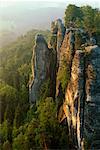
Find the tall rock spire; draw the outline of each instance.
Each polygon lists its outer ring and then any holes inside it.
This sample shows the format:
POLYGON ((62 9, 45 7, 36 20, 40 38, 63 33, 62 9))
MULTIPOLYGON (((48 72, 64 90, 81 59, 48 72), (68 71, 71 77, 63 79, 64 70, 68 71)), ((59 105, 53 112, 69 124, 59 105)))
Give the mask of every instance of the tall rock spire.
POLYGON ((32 63, 32 74, 33 78, 30 84, 29 91, 30 89, 30 100, 31 102, 35 102, 39 97, 39 95, 40 91, 39 91, 42 84, 48 77, 50 64, 50 60, 49 58, 50 54, 50 50, 49 50, 46 42, 44 38, 41 34, 38 34, 35 39, 35 45, 33 50, 32 63))

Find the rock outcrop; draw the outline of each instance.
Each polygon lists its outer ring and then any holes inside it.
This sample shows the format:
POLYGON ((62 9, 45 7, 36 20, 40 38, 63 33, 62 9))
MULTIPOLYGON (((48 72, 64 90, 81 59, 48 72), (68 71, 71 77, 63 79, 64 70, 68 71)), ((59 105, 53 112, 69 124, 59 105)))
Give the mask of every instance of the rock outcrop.
POLYGON ((85 60, 86 79, 85 85, 86 95, 85 104, 85 108, 84 113, 85 111, 84 118, 84 138, 87 139, 88 145, 89 145, 91 149, 100 149, 100 47, 99 47, 96 45, 92 46, 89 46, 85 48, 86 57, 85 60))
MULTIPOLYGON (((69 81, 66 80, 67 83, 65 93, 65 97, 63 100, 63 104, 60 109, 60 113, 58 116, 59 121, 62 122, 67 116, 67 121, 69 129, 69 135, 71 144, 73 145, 72 148, 77 149, 85 149, 82 147, 86 147, 89 149, 95 149, 100 148, 99 144, 100 142, 100 136, 97 131, 100 131, 100 116, 100 109, 99 111, 100 105, 100 78, 99 80, 100 74, 100 69, 99 65, 100 61, 100 49, 97 45, 93 45, 96 43, 92 43, 92 46, 89 46, 83 48, 79 47, 79 50, 72 49, 74 50, 74 56, 71 50, 69 37, 71 32, 67 32, 65 36, 61 49, 60 58, 60 63, 59 68, 58 70, 63 68, 63 64, 62 63, 64 59, 65 59, 67 63, 65 65, 67 74, 69 74, 69 81), (62 110, 63 108, 62 113, 61 112, 61 108, 62 110), (69 65, 69 70, 68 68, 69 65)), ((61 70, 59 74, 63 73, 61 70)), ((91 41, 90 44, 91 45, 91 41)))
POLYGON ((51 36, 50 41, 48 46, 42 35, 37 35, 35 44, 33 52, 32 63, 32 80, 30 84, 30 99, 31 103, 36 102, 41 96, 41 90, 42 92, 42 99, 45 92, 47 97, 53 97, 56 101, 58 109, 58 119, 61 124, 66 117, 69 133, 69 138, 71 149, 100 149, 100 90, 100 47, 97 46, 95 39, 89 38, 83 30, 79 29, 70 28, 65 31, 65 27, 60 19, 59 19, 51 23, 51 36), (44 89, 45 82, 47 84, 44 89), (48 93, 47 91, 48 88, 48 93))
POLYGON ((60 55, 60 48, 62 44, 64 38, 65 32, 65 28, 63 24, 61 19, 57 19, 57 20, 52 22, 51 25, 51 38, 49 44, 50 48, 56 49, 57 53, 57 67, 59 65, 60 55))
MULTIPOLYGON (((57 74, 56 85, 56 93, 57 101, 59 100, 60 102, 58 105, 61 105, 61 98, 60 97, 60 101, 59 99, 59 95, 63 95, 63 96, 65 95, 65 91, 69 80, 70 80, 71 69, 73 57, 75 52, 75 40, 72 39, 75 39, 75 36, 72 30, 68 30, 65 34, 65 35, 62 45, 60 49, 60 53, 59 66, 57 74), (60 90, 61 88, 62 90, 62 91, 60 90)), ((65 98, 63 97, 62 97, 63 100, 65 98)))
POLYGON ((39 93, 40 87, 45 80, 47 79, 49 71, 50 62, 48 61, 49 59, 48 60, 49 56, 49 52, 50 53, 46 42, 43 36, 41 35, 37 35, 35 41, 35 45, 33 50, 32 63, 32 74, 33 78, 30 84, 30 100, 31 102, 35 102, 39 97, 39 93))
POLYGON ((48 96, 50 96, 54 97, 53 93, 55 92, 54 87, 55 86, 53 82, 52 84, 53 79, 51 78, 53 78, 55 74, 55 70, 54 69, 55 65, 52 65, 52 62, 56 61, 53 59, 55 59, 55 55, 52 50, 53 49, 49 49, 47 43, 42 35, 41 36, 40 34, 36 36, 34 50, 33 48, 32 64, 32 77, 29 88, 30 102, 33 103, 37 101, 37 100, 41 98, 40 97, 42 93, 41 92, 43 86, 46 81, 48 85, 52 87, 52 91, 51 89, 48 93, 48 96))
POLYGON ((84 103, 83 105, 84 97, 84 53, 82 51, 78 50, 77 50, 74 57, 72 64, 72 67, 70 80, 68 84, 65 96, 65 101, 63 105, 65 105, 64 108, 66 107, 66 110, 63 110, 66 112, 67 118, 69 129, 70 136, 72 141, 71 142, 78 146, 80 149, 80 141, 82 136, 82 132, 81 132, 83 120, 82 121, 83 113, 84 103))

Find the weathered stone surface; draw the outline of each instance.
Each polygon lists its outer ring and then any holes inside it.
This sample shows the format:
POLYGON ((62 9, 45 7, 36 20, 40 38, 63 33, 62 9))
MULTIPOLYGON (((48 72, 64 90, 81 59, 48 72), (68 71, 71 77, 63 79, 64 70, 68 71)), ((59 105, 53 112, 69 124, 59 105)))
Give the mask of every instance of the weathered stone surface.
POLYGON ((29 87, 30 102, 33 103, 40 99, 41 98, 45 98, 45 96, 50 97, 51 97, 55 98, 56 88, 56 51, 53 49, 49 49, 47 44, 44 38, 41 34, 38 34, 35 39, 35 45, 33 50, 32 63, 32 78, 29 87))
POLYGON ((50 54, 50 50, 49 50, 46 42, 43 36, 41 35, 37 35, 35 41, 36 39, 35 45, 33 50, 32 63, 32 74, 33 78, 30 84, 29 91, 30 89, 30 100, 31 102, 35 102, 39 97, 39 91, 40 87, 44 81, 48 78, 49 74, 50 60, 49 58, 50 54))
POLYGON ((73 143, 78 147, 80 148, 81 146, 82 131, 81 133, 82 124, 83 109, 84 88, 84 52, 83 52, 79 50, 79 51, 77 50, 74 57, 72 64, 72 68, 70 81, 69 81, 65 97, 65 101, 64 105, 65 105, 64 107, 66 106, 66 109, 64 108, 65 113, 66 113, 66 110, 68 115, 67 117, 69 129, 70 136, 72 140, 72 144, 73 143))
MULTIPOLYGON (((63 104, 63 111, 66 115, 68 124, 70 137, 74 146, 80 149, 82 149, 83 145, 82 146, 82 141, 86 141, 84 142, 87 143, 87 147, 93 149, 100 149, 100 144, 99 146, 100 140, 100 134, 97 133, 100 132, 100 64, 100 49, 98 46, 94 45, 95 46, 89 46, 85 48, 85 52, 80 50, 76 51, 74 57, 72 61, 71 74, 70 80, 68 84, 65 96, 65 101, 63 104)), ((62 117, 60 121, 64 118, 66 117, 62 113, 62 117)))
POLYGON ((60 55, 59 66, 57 74, 56 85, 56 100, 59 106, 60 104, 61 106, 62 101, 63 103, 65 93, 65 89, 67 85, 66 77, 68 76, 66 76, 70 71, 70 66, 69 66, 71 58, 70 48, 69 39, 69 34, 66 33, 61 47, 60 50, 60 55))
POLYGON ((57 52, 57 65, 59 63, 60 55, 60 48, 62 44, 64 38, 65 32, 65 28, 63 24, 61 19, 57 19, 57 20, 52 22, 51 25, 51 39, 49 44, 50 48, 52 48, 56 50, 57 52))
POLYGON ((87 139, 88 145, 89 145, 91 149, 100 149, 100 47, 99 47, 96 45, 92 46, 90 46, 86 47, 85 52, 86 50, 86 68, 86 96, 85 107, 85 111, 84 122, 85 120, 84 129, 84 134, 86 141, 87 139))
MULTIPOLYGON (((67 75, 70 73, 69 81, 65 81, 69 84, 67 85, 66 83, 65 102, 64 99, 64 95, 62 100, 61 98, 59 100, 64 101, 59 110, 58 116, 59 122, 62 122, 67 116, 67 120, 69 129, 70 138, 73 146, 73 148, 80 149, 84 148, 84 140, 85 142, 86 147, 93 149, 100 149, 100 147, 98 143, 100 143, 100 134, 97 133, 100 132, 100 64, 100 48, 94 43, 93 42, 91 46, 86 47, 86 45, 90 45, 86 44, 86 40, 85 39, 85 43, 82 41, 78 41, 81 42, 77 45, 84 44, 84 49, 81 45, 80 47, 78 48, 83 50, 78 50, 72 49, 70 36, 71 38, 70 31, 70 30, 67 31, 65 35, 60 51, 60 58, 59 67, 57 75, 56 92, 57 98, 61 97, 61 88, 58 87, 62 85, 61 82, 62 82, 59 78, 63 72, 64 68, 66 68, 66 71, 67 75), (65 64, 63 63, 66 62, 65 64)), ((74 40, 78 42, 77 39, 74 40)), ((90 41, 89 38, 88 41, 90 41)), ((82 36, 81 39, 83 38, 82 36)))
MULTIPOLYGON (((60 85, 62 89, 63 87, 63 92, 65 92, 65 90, 67 86, 68 80, 70 79, 70 75, 71 71, 72 62, 74 55, 75 51, 74 46, 72 48, 71 44, 75 44, 72 42, 76 42, 72 40, 73 36, 70 36, 73 34, 72 31, 68 30, 69 31, 65 33, 65 35, 62 45, 60 49, 60 53, 59 66, 57 74, 56 90, 56 94, 57 98, 59 94, 60 95, 59 87, 60 85)), ((65 93, 63 93, 64 94, 65 96, 65 93)))
POLYGON ((49 54, 49 50, 46 42, 43 36, 41 35, 37 35, 35 41, 36 41, 35 44, 33 51, 32 62, 32 72, 33 80, 31 81, 29 91, 30 89, 30 100, 31 102, 35 102, 39 97, 39 91, 40 87, 43 82, 47 77, 48 75, 49 67, 50 63, 48 59, 49 54))
POLYGON ((57 59, 59 64, 60 54, 60 49, 64 38, 65 32, 65 28, 63 24, 61 19, 58 19, 56 22, 58 28, 57 37, 57 59))
POLYGON ((56 101, 58 105, 58 117, 60 124, 67 117, 67 123, 69 131, 70 142, 73 149, 84 149, 85 145, 89 149, 100 149, 100 91, 100 47, 96 46, 96 41, 93 39, 89 39, 84 32, 74 28, 68 29, 65 34, 65 29, 60 18, 54 22, 52 22, 51 27, 51 38, 48 46, 45 40, 42 35, 37 35, 35 44, 33 52, 32 63, 32 81, 30 84, 30 98, 31 102, 36 102, 40 95, 40 90, 43 84, 49 81, 49 91, 47 94, 47 96, 55 98, 55 92, 56 94, 56 101))

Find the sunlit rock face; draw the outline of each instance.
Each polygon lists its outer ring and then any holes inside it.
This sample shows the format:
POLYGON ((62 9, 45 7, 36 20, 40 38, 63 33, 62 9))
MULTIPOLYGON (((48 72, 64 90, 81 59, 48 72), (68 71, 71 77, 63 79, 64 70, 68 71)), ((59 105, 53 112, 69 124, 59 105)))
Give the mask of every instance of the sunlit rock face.
POLYGON ((100 47, 99 47, 96 45, 92 46, 89 46, 85 48, 86 56, 86 61, 85 59, 86 65, 85 71, 86 69, 86 81, 85 85, 86 93, 85 106, 84 123, 84 132, 85 140, 86 138, 89 146, 90 144, 90 148, 93 149, 100 149, 100 47))
POLYGON ((67 118, 68 125, 69 129, 69 134, 72 144, 76 147, 82 150, 83 144, 89 148, 94 149, 99 149, 100 147, 99 143, 100 143, 100 94, 100 49, 98 46, 94 45, 95 46, 90 46, 86 47, 84 51, 78 50, 76 50, 74 57, 72 61, 71 74, 69 82, 66 90, 65 97, 65 101, 63 104, 63 110, 67 118))
POLYGON ((71 77, 69 82, 67 88, 65 96, 65 100, 64 104, 66 108, 65 113, 67 114, 67 118, 69 129, 70 137, 72 141, 70 141, 80 148, 81 139, 82 135, 81 128, 82 130, 82 121, 83 111, 84 103, 83 105, 84 91, 84 52, 80 51, 82 50, 77 50, 73 59, 72 64, 71 73, 71 77))
MULTIPOLYGON (((67 118, 67 122, 68 124, 70 141, 73 146, 73 148, 79 149, 83 149, 83 147, 87 147, 93 149, 100 149, 100 144, 99 146, 100 140, 100 89, 100 49, 94 42, 91 46, 79 47, 80 50, 72 49, 74 50, 72 53, 70 38, 70 29, 65 35, 61 48, 60 52, 60 56, 59 67, 57 75, 56 91, 56 95, 63 103, 59 109, 58 118, 60 123, 66 118, 67 118), (59 75, 60 77, 63 72, 64 68, 66 68, 66 71, 67 75, 70 74, 69 79, 69 81, 66 80, 67 84, 66 85, 65 98, 64 95, 62 100, 61 96, 62 95, 61 90, 63 88, 58 88, 62 86, 61 81, 61 77, 59 81, 59 75)), ((77 41, 77 39, 74 40, 77 41)))

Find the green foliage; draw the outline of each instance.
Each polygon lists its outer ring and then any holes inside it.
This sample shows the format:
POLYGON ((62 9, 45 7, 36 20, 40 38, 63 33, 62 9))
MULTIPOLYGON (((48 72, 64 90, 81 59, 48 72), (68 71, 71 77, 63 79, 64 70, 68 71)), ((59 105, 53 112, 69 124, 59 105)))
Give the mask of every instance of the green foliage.
POLYGON ((11 150, 11 145, 9 141, 7 140, 8 141, 4 142, 3 146, 3 150, 11 150))
POLYGON ((78 7, 74 5, 70 5, 72 4, 68 5, 65 11, 65 19, 64 17, 65 21, 65 26, 69 26, 69 23, 70 21, 75 22, 78 18, 79 20, 80 21, 82 17, 82 13, 79 7, 78 7))
POLYGON ((10 143, 11 145, 12 139, 12 126, 9 121, 10 120, 5 120, 0 127, 0 132, 1 142, 0 140, 1 144, 2 144, 8 140, 10 143))
MULTIPOLYGON (((0 135, 2 135, 0 140, 2 141, 1 147, 2 147, 4 142, 6 143, 4 145, 8 145, 6 144, 7 139, 11 144, 13 139, 13 138, 17 137, 20 133, 20 127, 24 124, 26 120, 27 112, 29 109, 28 89, 29 75, 31 71, 31 66, 30 62, 31 62, 32 51, 34 43, 35 35, 39 32, 46 36, 47 41, 49 36, 49 31, 44 31, 32 30, 25 35, 20 37, 14 42, 0 49, 0 123, 2 123, 1 127, 2 129, 2 133, 0 130, 0 135), (14 128, 13 135, 12 133, 12 129, 14 128)), ((19 138, 22 138, 22 136, 19 136, 19 138)), ((30 121, 32 119, 31 117, 30 121)))
POLYGON ((19 77, 21 81, 21 87, 23 84, 26 85, 28 84, 29 77, 30 71, 31 73, 31 68, 30 64, 24 63, 26 64, 21 65, 18 69, 19 77))
POLYGON ((30 108, 27 112, 26 122, 29 122, 33 119, 31 118, 35 118, 37 115, 36 111, 37 109, 36 105, 34 105, 31 107, 30 108))
POLYGON ((29 149, 28 146, 26 137, 21 133, 14 139, 13 144, 13 150, 28 150, 29 149))
MULTIPOLYGON (((57 112, 56 107, 56 105, 54 101, 51 97, 50 97, 46 98, 47 99, 41 101, 40 104, 37 109, 38 117, 39 121, 39 125, 37 129, 37 133, 38 133, 36 136, 37 143, 39 144, 41 148, 46 147, 50 149, 64 148, 63 147, 65 146, 66 147, 66 144, 64 143, 62 139, 60 139, 62 135, 67 141, 67 136, 63 135, 63 128, 61 128, 58 122, 56 112, 57 112), (65 144, 65 145, 64 145, 62 144, 65 144)), ((65 130, 66 132, 66 129, 65 130)))
POLYGON ((7 120, 6 120, 1 124, 0 125, 0 133, 1 141, 0 142, 3 143, 5 143, 3 142, 7 140, 7 120))
POLYGON ((14 117, 14 114, 15 108, 17 101, 17 90, 11 86, 8 85, 3 82, 1 82, 0 89, 0 106, 1 110, 0 108, 1 120, 0 118, 1 124, 4 120, 4 115, 5 117, 5 119, 9 119, 9 120, 11 123, 14 117))
POLYGON ((28 120, 27 121, 24 125, 19 127, 19 129, 18 129, 14 127, 13 132, 13 149, 19 150, 20 149, 43 149, 47 148, 51 149, 68 148, 68 141, 67 130, 66 126, 64 127, 60 125, 59 124, 57 119, 56 110, 56 104, 52 98, 50 97, 49 97, 44 100, 39 101, 37 105, 37 110, 34 106, 33 112, 31 108, 30 109, 28 112, 28 116, 32 116, 32 118, 28 120))
POLYGON ((53 138, 54 130, 55 122, 57 121, 56 117, 56 113, 55 104, 52 98, 47 98, 43 101, 42 99, 40 106, 39 104, 37 110, 39 121, 40 123, 38 127, 37 132, 38 133, 36 137, 37 142, 40 146, 41 147, 43 148, 45 145, 51 145, 49 144, 53 141, 51 140, 55 140, 53 138))
POLYGON ((21 106, 18 104, 18 105, 15 112, 14 125, 16 128, 19 128, 22 123, 23 123, 23 119, 22 114, 23 113, 22 110, 21 106))
POLYGON ((32 117, 31 121, 22 126, 21 125, 19 129, 18 129, 14 127, 13 132, 13 149, 19 149, 17 150, 22 149, 27 149, 25 150, 30 149, 36 147, 35 141, 35 137, 36 133, 35 130, 36 130, 38 126, 37 121, 37 119, 33 118, 32 117))
POLYGON ((96 32, 100 34, 100 23, 99 25, 100 21, 100 10, 95 10, 94 23, 94 28, 96 29, 95 33, 96 32))
POLYGON ((61 85, 63 92, 64 93, 67 85, 70 78, 70 73, 69 66, 68 66, 66 61, 63 59, 62 64, 62 69, 61 67, 58 73, 58 77, 57 75, 59 81, 61 82, 61 85))
POLYGON ((84 143, 85 150, 92 149, 90 148, 91 142, 90 144, 86 137, 85 136, 84 143))
POLYGON ((49 96, 50 90, 50 79, 49 79, 45 81, 42 85, 40 89, 40 95, 39 99, 44 99, 49 96))
POLYGON ((65 18, 64 16, 65 22, 65 26, 70 27, 70 21, 72 22, 73 26, 83 28, 90 34, 95 32, 96 34, 98 33, 100 34, 100 10, 96 9, 94 9, 90 6, 76 7, 78 6, 72 5, 68 5, 65 11, 65 18))
POLYGON ((96 35, 96 39, 99 46, 100 46, 100 11, 96 10, 96 13, 94 19, 94 27, 96 35))
POLYGON ((38 119, 37 119, 34 117, 33 117, 28 126, 26 130, 25 135, 27 138, 28 144, 30 149, 31 148, 36 149, 36 146, 38 149, 39 145, 36 145, 36 134, 37 132, 36 131, 38 127, 39 124, 38 119))
POLYGON ((22 85, 22 89, 21 87, 19 95, 21 101, 19 101, 15 111, 14 124, 15 127, 18 128, 24 123, 26 118, 27 112, 29 108, 28 92, 27 86, 26 88, 25 85, 22 85))
POLYGON ((4 120, 4 125, 3 132, 4 130, 3 137, 5 137, 5 139, 10 141, 11 143, 12 139, 12 130, 14 115, 17 102, 17 90, 11 86, 10 86, 6 84, 2 83, 0 89, 0 101, 1 107, 0 111, 1 117, 1 124, 4 120))
POLYGON ((81 9, 83 13, 83 26, 87 32, 88 30, 89 33, 93 32, 94 28, 94 23, 95 25, 94 21, 95 13, 95 9, 91 9, 93 8, 89 6, 85 6, 81 8, 81 9))

